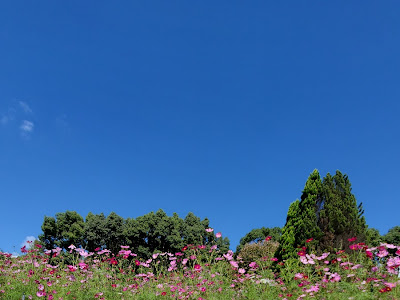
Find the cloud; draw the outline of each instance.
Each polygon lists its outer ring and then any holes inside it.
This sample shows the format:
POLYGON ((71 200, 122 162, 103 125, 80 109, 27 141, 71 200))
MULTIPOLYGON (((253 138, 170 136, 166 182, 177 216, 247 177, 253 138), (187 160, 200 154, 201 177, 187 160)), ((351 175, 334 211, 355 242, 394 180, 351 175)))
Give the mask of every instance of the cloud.
POLYGON ((22 108, 25 113, 30 114, 32 113, 32 110, 26 102, 20 101, 19 100, 19 104, 21 108, 22 108))
POLYGON ((36 237, 32 236, 27 236, 21 244, 21 248, 25 246, 28 249, 30 246, 36 239, 36 237), (28 243, 31 242, 32 242, 32 243, 28 243))
POLYGON ((24 120, 23 121, 20 127, 20 128, 23 133, 29 133, 33 131, 34 127, 34 123, 30 121, 24 120))
POLYGON ((0 114, 0 122, 2 125, 6 125, 10 122, 14 120, 15 116, 15 114, 16 110, 14 108, 10 107, 6 113, 4 113, 0 114))

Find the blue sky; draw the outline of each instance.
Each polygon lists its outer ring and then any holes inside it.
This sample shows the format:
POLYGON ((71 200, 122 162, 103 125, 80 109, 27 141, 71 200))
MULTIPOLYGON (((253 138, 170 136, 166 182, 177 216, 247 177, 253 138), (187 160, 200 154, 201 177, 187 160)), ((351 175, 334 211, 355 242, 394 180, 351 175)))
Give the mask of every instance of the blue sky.
POLYGON ((137 217, 162 208, 170 215, 176 211, 182 218, 190 211, 203 218, 208 216, 212 227, 230 238, 232 248, 236 247, 238 240, 253 228, 284 226, 288 205, 299 197, 309 174, 317 168, 323 176, 338 169, 349 176, 357 200, 363 202, 367 224, 383 233, 400 223, 397 213, 400 209, 398 190, 400 159, 400 102, 400 36, 399 1, 350 1, 320 2, 278 1, 220 1, 216 2, 192 1, 6 1, 0 4, 0 197, 0 249, 11 252, 18 250, 27 236, 39 236, 44 216, 73 209, 85 217, 89 211, 108 214, 113 211, 124 217, 137 217))

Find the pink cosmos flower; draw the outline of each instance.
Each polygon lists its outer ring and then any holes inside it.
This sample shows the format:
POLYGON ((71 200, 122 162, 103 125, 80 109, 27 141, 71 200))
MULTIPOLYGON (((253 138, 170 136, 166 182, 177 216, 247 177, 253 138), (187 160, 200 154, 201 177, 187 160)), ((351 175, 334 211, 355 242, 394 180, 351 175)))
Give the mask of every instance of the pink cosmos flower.
POLYGON ((42 291, 39 291, 35 294, 39 297, 41 297, 46 296, 46 292, 42 291))
POLYGON ((305 276, 304 275, 303 273, 296 273, 294 277, 295 280, 300 279, 301 279, 305 276))
POLYGON ((249 265, 249 267, 253 269, 257 269, 259 267, 256 262, 251 262, 249 265))
POLYGON ((226 254, 223 254, 223 255, 228 261, 233 259, 233 253, 230 249, 226 254))
POLYGON ((88 265, 86 263, 82 262, 81 262, 78 264, 81 270, 82 269, 83 270, 88 268, 88 265))
POLYGON ((312 292, 318 292, 319 290, 319 286, 317 285, 313 286, 310 287, 310 288, 305 291, 309 293, 312 292))
POLYGON ((214 229, 210 228, 204 229, 207 230, 205 231, 209 233, 213 232, 214 229))
POLYGON ((219 233, 216 233, 215 237, 216 235, 216 238, 221 238, 222 236, 221 232, 217 232, 219 233))
POLYGON ((396 287, 396 282, 393 283, 389 282, 384 282, 384 285, 387 287, 393 288, 396 287))
POLYGON ((231 259, 230 264, 233 266, 231 267, 238 268, 238 263, 232 260, 231 259))
POLYGON ((389 254, 387 250, 385 248, 381 250, 380 248, 380 250, 377 255, 377 256, 382 258, 383 257, 387 256, 389 254))
POLYGON ((341 280, 341 276, 339 274, 335 273, 334 273, 330 275, 332 276, 331 277, 330 280, 334 282, 337 282, 341 280))
POLYGON ((398 247, 392 244, 386 244, 386 247, 389 249, 395 249, 398 247))

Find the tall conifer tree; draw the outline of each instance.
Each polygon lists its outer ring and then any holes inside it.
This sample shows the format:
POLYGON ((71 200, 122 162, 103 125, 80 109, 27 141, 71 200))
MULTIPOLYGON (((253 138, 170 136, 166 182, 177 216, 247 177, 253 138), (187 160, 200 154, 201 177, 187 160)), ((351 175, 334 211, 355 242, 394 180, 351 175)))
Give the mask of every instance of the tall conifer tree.
POLYGON ((299 205, 300 201, 298 199, 289 206, 286 223, 282 230, 282 235, 280 239, 280 244, 276 252, 276 257, 280 259, 296 258, 297 256, 296 232, 298 232, 299 228, 300 220, 301 218, 299 205))
POLYGON ((323 234, 318 226, 317 217, 317 206, 322 196, 322 184, 319 172, 316 168, 310 175, 305 185, 304 189, 302 193, 301 200, 299 204, 299 209, 301 217, 299 221, 299 226, 297 231, 295 240, 297 245, 304 245, 306 240, 310 238, 313 238, 318 241, 323 234))
POLYGON ((323 182, 323 193, 321 209, 319 213, 319 225, 324 234, 321 243, 321 248, 331 250, 334 248, 339 248, 348 249, 349 242, 349 238, 356 236, 358 242, 364 242, 366 238, 366 231, 367 227, 363 214, 362 203, 358 207, 355 197, 351 192, 351 185, 347 175, 343 175, 340 171, 336 171, 336 175, 332 176, 328 173, 323 182))

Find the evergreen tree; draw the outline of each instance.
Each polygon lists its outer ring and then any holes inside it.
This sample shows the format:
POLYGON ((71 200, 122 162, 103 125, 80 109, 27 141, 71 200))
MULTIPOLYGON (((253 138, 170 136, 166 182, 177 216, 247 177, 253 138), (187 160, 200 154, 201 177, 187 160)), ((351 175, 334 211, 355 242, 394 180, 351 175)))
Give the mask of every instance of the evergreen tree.
POLYGON ((298 231, 301 219, 300 208, 300 201, 296 200, 295 202, 291 203, 287 215, 286 223, 282 230, 282 235, 280 239, 280 244, 276 252, 276 257, 280 259, 286 259, 293 258, 297 257, 297 246, 295 238, 298 231))
POLYGON ((307 239, 312 238, 318 240, 322 237, 322 232, 318 226, 317 217, 318 205, 322 196, 322 184, 319 172, 316 168, 310 175, 306 182, 304 189, 301 196, 301 200, 299 204, 299 208, 301 217, 299 221, 299 225, 298 229, 296 233, 295 241, 296 245, 304 245, 307 239))
POLYGON ((328 173, 323 182, 323 196, 320 203, 319 220, 319 225, 323 233, 320 245, 322 249, 331 250, 335 248, 342 248, 347 250, 349 244, 348 239, 356 236, 358 242, 365 242, 366 238, 366 232, 367 226, 363 215, 362 202, 358 207, 355 197, 351 192, 351 185, 347 175, 343 175, 340 171, 336 171, 336 175, 332 176, 328 173))

